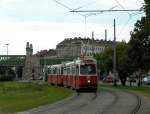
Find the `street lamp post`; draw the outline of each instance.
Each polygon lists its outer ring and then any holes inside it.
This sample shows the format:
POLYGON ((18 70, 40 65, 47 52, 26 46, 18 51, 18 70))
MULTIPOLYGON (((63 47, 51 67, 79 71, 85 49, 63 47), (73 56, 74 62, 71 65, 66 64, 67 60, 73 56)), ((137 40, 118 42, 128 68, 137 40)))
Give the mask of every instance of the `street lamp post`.
MULTIPOLYGON (((7 62, 8 60, 8 48, 9 44, 7 44, 9 43, 5 44, 7 49, 7 62)), ((8 74, 8 67, 5 73, 6 77, 8 74)))
POLYGON ((117 86, 116 79, 116 27, 115 18, 114 20, 114 39, 113 46, 114 50, 113 59, 113 68, 114 82, 114 86, 117 86))
POLYGON ((5 44, 7 49, 7 60, 8 58, 8 48, 9 44, 7 44, 9 43, 5 44))

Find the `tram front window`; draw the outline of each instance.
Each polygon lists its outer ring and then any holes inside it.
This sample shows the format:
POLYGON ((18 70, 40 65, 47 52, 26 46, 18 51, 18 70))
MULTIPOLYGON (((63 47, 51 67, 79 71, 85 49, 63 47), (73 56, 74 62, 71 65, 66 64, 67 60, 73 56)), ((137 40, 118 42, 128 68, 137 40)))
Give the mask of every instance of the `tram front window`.
POLYGON ((84 64, 86 65, 81 65, 80 68, 80 74, 85 75, 91 75, 96 74, 96 68, 94 64, 84 64))

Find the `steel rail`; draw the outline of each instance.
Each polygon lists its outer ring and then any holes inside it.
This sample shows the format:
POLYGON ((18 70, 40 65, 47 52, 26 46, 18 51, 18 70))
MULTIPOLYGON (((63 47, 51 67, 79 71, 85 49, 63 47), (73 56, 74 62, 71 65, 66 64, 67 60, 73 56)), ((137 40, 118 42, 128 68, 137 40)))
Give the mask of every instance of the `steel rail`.
MULTIPOLYGON (((104 114, 107 113, 107 110, 113 108, 112 106, 115 105, 115 103, 117 103, 117 101, 119 97, 118 96, 116 92, 113 91, 113 90, 108 89, 108 88, 104 89, 104 91, 106 91, 112 94, 112 95, 114 95, 115 98, 114 99, 107 107, 104 108, 104 110, 101 113, 100 111, 97 113, 96 114, 104 114)), ((128 92, 128 91, 122 91, 134 96, 136 98, 136 103, 135 106, 132 111, 130 112, 130 114, 137 114, 141 106, 141 97, 135 93, 132 92, 128 92)), ((102 90, 103 90, 103 89, 102 90)))
POLYGON ((137 103, 135 107, 131 113, 132 114, 137 114, 141 106, 141 97, 138 95, 134 93, 130 93, 132 94, 136 97, 137 101, 137 103))
POLYGON ((104 91, 108 92, 114 96, 114 100, 108 105, 106 106, 102 112, 99 111, 95 114, 105 114, 109 108, 110 110, 114 104, 117 103, 118 99, 118 95, 116 94, 117 93, 109 89, 101 89, 104 91))
POLYGON ((70 114, 77 109, 79 110, 80 109, 88 105, 95 100, 96 100, 97 96, 97 94, 93 93, 93 95, 94 95, 91 99, 87 100, 88 101, 84 103, 79 105, 71 110, 70 109, 68 113, 68 111, 61 114, 70 114))

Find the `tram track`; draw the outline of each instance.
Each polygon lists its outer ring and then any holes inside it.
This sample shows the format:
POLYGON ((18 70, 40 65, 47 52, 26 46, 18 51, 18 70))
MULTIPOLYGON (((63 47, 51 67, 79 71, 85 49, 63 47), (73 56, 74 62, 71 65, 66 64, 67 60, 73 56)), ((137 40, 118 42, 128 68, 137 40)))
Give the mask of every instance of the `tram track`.
MULTIPOLYGON (((94 93, 90 93, 92 95, 94 95, 89 99, 85 102, 83 104, 78 105, 77 107, 73 108, 72 110, 70 110, 68 112, 65 112, 61 114, 72 114, 73 111, 77 110, 77 109, 80 110, 82 108, 90 104, 91 103, 94 102, 94 100, 96 100, 97 97, 97 94, 94 93)), ((80 93, 81 95, 82 93, 80 93)), ((89 93, 88 94, 89 94, 89 93)))
POLYGON ((88 112, 84 110, 91 106, 91 111, 92 109, 92 105, 94 105, 95 106, 93 112, 92 111, 89 113, 88 114, 133 114, 137 114, 140 108, 141 104, 141 99, 139 95, 138 97, 138 95, 131 92, 123 91, 119 91, 112 89, 105 88, 101 88, 98 92, 98 97, 96 97, 96 100, 99 100, 99 104, 98 106, 102 108, 99 108, 95 105, 98 103, 94 102, 91 102, 90 106, 83 106, 78 109, 79 110, 73 113, 63 113, 66 114, 76 114, 76 113, 80 114, 84 114, 83 112, 85 111, 85 114, 86 114, 87 114, 87 113, 88 112), (112 100, 108 102, 108 101, 103 104, 103 100, 101 99, 105 98, 102 94, 106 95, 105 96, 109 95, 111 99, 112 100), (125 97, 126 96, 127 96, 127 99, 125 99, 123 98, 125 97), (123 96, 122 96, 124 94, 125 96, 123 96), (129 107, 128 105, 129 102, 129 107), (119 95, 121 94, 122 94, 122 95, 119 95), (102 106, 101 104, 102 102, 102 106), (82 109, 83 108, 85 109, 82 109))
POLYGON ((65 100, 58 103, 50 104, 52 105, 43 106, 42 108, 38 108, 30 111, 28 111, 25 113, 17 113, 20 114, 138 114, 141 106, 141 98, 140 96, 136 94, 131 92, 123 91, 107 88, 100 88, 99 90, 98 88, 97 94, 93 93, 88 93, 82 92, 78 94, 76 93, 71 97, 70 98, 65 100))
POLYGON ((80 107, 80 108, 69 113, 67 114, 99 114, 106 108, 110 106, 110 104, 113 104, 115 102, 114 99, 116 100, 114 97, 114 95, 112 95, 113 93, 112 94, 106 90, 104 89, 98 89, 96 97, 94 98, 93 99, 90 103, 82 107, 80 107))
POLYGON ((137 114, 140 109, 141 105, 141 97, 138 95, 132 92, 124 91, 120 91, 108 89, 106 89, 107 91, 108 92, 112 94, 113 96, 114 94, 114 99, 112 103, 111 103, 106 107, 104 108, 102 112, 96 113, 97 114, 120 114, 120 113, 123 114, 137 114), (127 94, 126 95, 127 97, 128 95, 128 99, 126 99, 126 102, 122 102, 125 101, 120 99, 124 99, 125 96, 125 95, 124 95, 124 97, 119 95, 120 94, 127 94), (122 106, 123 107, 125 107, 123 108, 127 110, 123 110, 122 106), (130 107, 130 101, 132 105, 130 107), (129 103, 129 106, 126 104, 129 103), (124 105, 125 104, 127 105, 124 105), (122 109, 119 109, 120 108, 122 109))
POLYGON ((135 108, 132 110, 131 114, 137 114, 141 106, 141 97, 138 95, 134 93, 131 93, 136 97, 137 101, 135 108))
POLYGON ((114 96, 114 100, 104 108, 102 112, 98 111, 99 112, 95 114, 105 114, 108 109, 112 108, 113 105, 117 102, 118 98, 117 94, 113 91, 108 89, 105 89, 106 92, 108 92, 114 96))

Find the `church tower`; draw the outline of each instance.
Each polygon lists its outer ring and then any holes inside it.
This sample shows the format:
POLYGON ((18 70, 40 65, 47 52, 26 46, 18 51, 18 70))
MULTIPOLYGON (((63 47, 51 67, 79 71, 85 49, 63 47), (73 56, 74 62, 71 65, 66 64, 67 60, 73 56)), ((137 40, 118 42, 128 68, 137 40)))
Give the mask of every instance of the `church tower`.
POLYGON ((27 42, 26 47, 26 56, 28 57, 33 55, 33 48, 32 44, 29 44, 29 42, 27 42))

